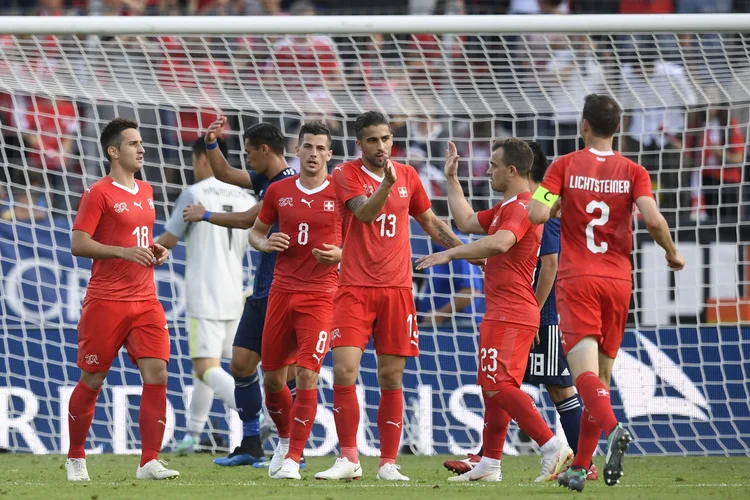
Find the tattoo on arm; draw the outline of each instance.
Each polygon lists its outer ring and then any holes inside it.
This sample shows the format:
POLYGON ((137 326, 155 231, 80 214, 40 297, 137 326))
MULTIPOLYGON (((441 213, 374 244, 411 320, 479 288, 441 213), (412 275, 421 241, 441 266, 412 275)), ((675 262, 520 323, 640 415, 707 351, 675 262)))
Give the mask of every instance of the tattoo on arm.
POLYGON ((358 208, 362 205, 367 201, 367 197, 363 195, 359 195, 351 199, 346 202, 346 207, 354 213, 358 210, 358 208))
POLYGON ((450 234, 446 229, 446 228, 441 225, 437 227, 438 233, 438 238, 441 244, 445 247, 449 249, 458 246, 458 243, 453 235, 450 234))

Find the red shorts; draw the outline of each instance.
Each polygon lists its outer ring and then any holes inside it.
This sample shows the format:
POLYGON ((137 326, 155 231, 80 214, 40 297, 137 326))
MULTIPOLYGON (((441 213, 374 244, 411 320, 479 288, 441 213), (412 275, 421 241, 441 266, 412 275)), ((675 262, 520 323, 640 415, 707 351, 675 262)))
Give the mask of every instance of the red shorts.
POLYGON ((529 357, 529 353, 539 327, 489 320, 484 320, 480 325, 480 330, 478 376, 478 383, 484 391, 497 391, 509 382, 520 388, 523 381, 529 357))
POLYGON ((331 325, 333 314, 333 293, 294 293, 279 291, 272 288, 269 295, 261 351, 261 361, 264 370, 273 371, 295 363, 299 366, 318 372, 329 349, 331 325))
POLYGON ((339 288, 334 301, 336 305, 334 311, 331 347, 357 347, 364 351, 371 336, 374 337, 374 345, 377 355, 385 354, 408 357, 415 357, 419 355, 419 336, 412 290, 408 288, 387 288, 346 286, 339 288))
POLYGON ((599 351, 608 357, 615 358, 623 338, 625 326, 627 321, 632 291, 632 281, 590 277, 576 277, 558 281, 556 287, 557 307, 560 317, 560 328, 562 332, 562 345, 565 355, 584 337, 595 337, 599 345, 599 351))
POLYGON ((122 346, 126 347, 130 360, 136 365, 139 358, 157 358, 168 362, 170 355, 170 338, 164 311, 160 302, 156 299, 144 301, 115 301, 87 297, 84 301, 80 320, 78 326, 78 367, 87 372, 107 372, 122 346))

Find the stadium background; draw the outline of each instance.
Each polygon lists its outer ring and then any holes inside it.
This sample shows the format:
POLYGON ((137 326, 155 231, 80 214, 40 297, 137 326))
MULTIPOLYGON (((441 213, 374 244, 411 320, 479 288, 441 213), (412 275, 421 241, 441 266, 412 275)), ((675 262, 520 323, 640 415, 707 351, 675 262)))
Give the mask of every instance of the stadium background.
MULTIPOLYGON (((69 255, 69 228, 83 189, 105 173, 96 138, 101 126, 117 114, 139 119, 147 151, 143 177, 153 185, 161 220, 165 219, 176 196, 191 181, 189 145, 220 109, 230 116, 230 163, 245 165, 238 133, 260 120, 275 122, 287 136, 290 153, 301 119, 325 119, 334 132, 332 168, 337 162, 356 155, 351 123, 361 107, 381 108, 393 119, 395 138, 394 156, 416 167, 440 215, 448 216, 440 171, 446 140, 455 140, 462 156, 461 179, 476 210, 496 202, 484 177, 490 139, 510 135, 540 141, 551 159, 576 147, 575 117, 581 105, 555 65, 571 56, 584 84, 614 93, 627 111, 617 146, 649 169, 661 205, 689 262, 679 281, 662 266, 663 257, 636 221, 635 291, 624 355, 615 367, 613 398, 619 416, 637 433, 636 453, 701 454, 750 454, 750 328, 750 299, 746 299, 748 252, 747 136, 750 96, 744 85, 750 70, 745 34, 616 36, 492 35, 441 37, 426 34, 300 37, 279 43, 279 37, 123 37, 78 43, 86 38, 0 36, 0 124, 3 165, 0 169, 0 308, 3 337, 0 343, 0 447, 40 453, 64 451, 65 398, 78 376, 75 360, 75 327, 90 265, 69 255), (668 78, 634 80, 640 68, 668 78), (717 166, 704 152, 712 148, 724 154, 717 166)), ((480 297, 470 312, 421 329, 422 357, 409 363, 405 384, 407 403, 405 446, 415 453, 462 453, 476 449, 481 405, 475 385, 475 317, 483 309, 480 297)), ((584 13, 692 12, 710 7, 698 1, 626 2, 480 2, 386 2, 354 12, 342 2, 233 2, 16 0, 5 13, 53 15, 118 14, 312 14, 435 14, 584 13)), ((137 373, 122 356, 108 379, 104 405, 96 411, 91 447, 131 454, 137 446, 137 373)), ((175 415, 166 434, 181 433, 190 379, 181 292, 183 246, 157 274, 160 296, 168 312, 175 359, 170 365, 169 396, 175 415)), ((378 399, 373 357, 365 356, 360 384, 366 408, 360 449, 372 453, 377 437, 374 417, 378 399)), ((322 408, 311 445, 311 454, 331 451, 335 442, 330 411, 322 408)), ((747 12, 750 3, 720 1, 711 3, 712 12, 747 12)), ((417 228, 412 228, 414 256, 426 254, 427 244, 417 228)), ((555 410, 543 394, 527 386, 551 420, 555 410)), ((211 414, 220 432, 229 426, 218 403, 211 414)), ((321 389, 322 402, 332 400, 329 384, 321 389)), ((520 445, 515 434, 508 444, 511 454, 520 445)), ((415 289, 431 277, 415 276, 415 289)))

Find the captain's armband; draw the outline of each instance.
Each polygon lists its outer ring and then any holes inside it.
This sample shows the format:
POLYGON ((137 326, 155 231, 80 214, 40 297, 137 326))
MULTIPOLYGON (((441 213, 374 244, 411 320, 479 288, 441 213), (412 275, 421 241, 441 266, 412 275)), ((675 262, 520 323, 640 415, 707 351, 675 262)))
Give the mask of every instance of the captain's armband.
POLYGON ((536 200, 542 203, 550 208, 553 207, 554 203, 558 200, 560 196, 553 193, 541 186, 533 193, 532 199, 536 200))

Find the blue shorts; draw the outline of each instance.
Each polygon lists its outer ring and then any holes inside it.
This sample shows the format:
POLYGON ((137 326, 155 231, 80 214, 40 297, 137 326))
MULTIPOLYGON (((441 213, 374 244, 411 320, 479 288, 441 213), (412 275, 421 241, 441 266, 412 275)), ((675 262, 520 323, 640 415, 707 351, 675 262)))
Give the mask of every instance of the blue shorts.
POLYGON ((524 379, 524 382, 533 385, 557 385, 563 387, 573 387, 572 377, 562 349, 559 325, 544 325, 539 328, 540 343, 531 349, 524 379))
POLYGON ((251 296, 246 299, 242 316, 234 339, 233 346, 247 349, 255 352, 260 356, 262 348, 262 335, 264 328, 268 299, 267 297, 258 299, 255 299, 251 296))

